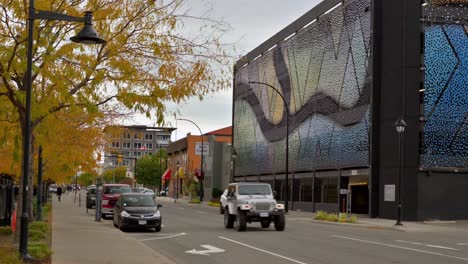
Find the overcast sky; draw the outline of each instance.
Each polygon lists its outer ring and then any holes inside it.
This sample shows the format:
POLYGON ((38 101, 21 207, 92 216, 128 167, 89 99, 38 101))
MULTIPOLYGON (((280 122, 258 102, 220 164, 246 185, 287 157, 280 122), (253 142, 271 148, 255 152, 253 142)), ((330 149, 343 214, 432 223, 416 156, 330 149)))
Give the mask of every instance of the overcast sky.
MULTIPOLYGON (((283 0, 187 0, 187 5, 191 7, 194 12, 207 9, 207 7, 212 7, 212 16, 219 19, 220 18, 230 24, 233 29, 223 40, 230 43, 236 42, 236 58, 244 55, 304 14, 320 2, 320 0, 291 0, 287 1, 283 0)), ((167 107, 170 112, 178 109, 181 114, 181 118, 189 119, 197 123, 203 133, 205 133, 231 125, 232 113, 232 86, 229 89, 215 94, 206 96, 204 100, 200 102, 198 99, 192 99, 185 103, 179 105, 173 104, 168 104, 167 107)), ((172 140, 183 138, 189 132, 198 136, 199 132, 193 124, 183 121, 178 121, 177 126, 174 117, 167 116, 166 122, 170 122, 173 127, 178 127, 172 136, 172 140)), ((137 117, 133 124, 144 125, 153 125, 154 121, 141 117, 137 117)))

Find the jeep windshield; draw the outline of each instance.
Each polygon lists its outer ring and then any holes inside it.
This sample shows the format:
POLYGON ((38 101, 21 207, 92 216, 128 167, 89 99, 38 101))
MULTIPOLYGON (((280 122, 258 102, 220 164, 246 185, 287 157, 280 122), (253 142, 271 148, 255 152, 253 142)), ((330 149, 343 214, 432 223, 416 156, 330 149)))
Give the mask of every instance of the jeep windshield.
POLYGON ((238 194, 241 195, 271 195, 271 190, 269 185, 239 185, 238 190, 238 194))

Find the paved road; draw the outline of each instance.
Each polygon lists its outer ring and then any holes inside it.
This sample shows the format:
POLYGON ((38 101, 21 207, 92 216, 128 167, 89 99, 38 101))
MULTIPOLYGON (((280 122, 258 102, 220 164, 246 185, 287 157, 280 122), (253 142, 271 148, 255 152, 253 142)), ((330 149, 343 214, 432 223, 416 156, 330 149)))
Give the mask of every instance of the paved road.
POLYGON ((201 205, 161 202, 164 206, 162 210, 163 220, 163 227, 160 233, 133 231, 126 233, 177 263, 203 264, 218 263, 332 263, 357 263, 361 264, 390 263, 468 263, 468 231, 420 232, 405 232, 333 225, 313 222, 302 217, 288 216, 286 229, 283 233, 275 231, 273 227, 263 230, 258 223, 249 224, 246 232, 238 232, 233 229, 229 231, 223 227, 223 216, 218 213, 218 209, 201 205), (209 252, 204 254, 192 254, 200 251, 209 252))

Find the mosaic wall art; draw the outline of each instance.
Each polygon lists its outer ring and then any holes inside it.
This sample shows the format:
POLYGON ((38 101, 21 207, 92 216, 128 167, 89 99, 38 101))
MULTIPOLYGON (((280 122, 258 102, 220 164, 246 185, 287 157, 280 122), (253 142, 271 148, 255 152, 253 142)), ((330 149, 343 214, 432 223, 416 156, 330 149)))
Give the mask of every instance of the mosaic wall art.
POLYGON ((423 145, 421 163, 422 167, 451 167, 468 168, 468 35, 468 26, 461 24, 428 24, 425 28, 425 73, 423 145))
POLYGON ((235 175, 250 175, 284 173, 285 159, 286 115, 289 119, 289 133, 290 171, 312 171, 318 169, 331 169, 364 166, 369 166, 370 87, 371 83, 370 73, 371 17, 370 0, 350 0, 343 3, 314 21, 291 37, 237 71, 235 78, 234 107, 234 144, 237 154, 235 175), (287 112, 279 95, 267 85, 274 87, 284 95, 288 108, 287 112), (259 82, 265 84, 253 84, 248 82, 259 82))

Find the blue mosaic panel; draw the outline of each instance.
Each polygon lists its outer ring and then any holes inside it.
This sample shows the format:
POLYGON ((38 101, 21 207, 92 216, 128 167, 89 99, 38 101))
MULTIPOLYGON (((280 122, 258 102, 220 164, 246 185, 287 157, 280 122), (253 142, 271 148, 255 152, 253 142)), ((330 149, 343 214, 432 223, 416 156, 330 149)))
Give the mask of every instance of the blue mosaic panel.
POLYGON ((286 117, 289 118, 289 134, 290 171, 311 171, 317 169, 335 169, 339 168, 369 166, 370 84, 370 71, 369 67, 371 39, 371 16, 369 0, 348 0, 290 38, 239 70, 235 75, 234 114, 234 146, 238 154, 235 171, 236 175, 252 175, 278 173, 284 173, 285 165, 286 117), (272 85, 284 96, 287 106, 287 112, 278 93, 267 86, 272 85), (259 82, 265 84, 253 84, 248 82, 259 82))
POLYGON ((438 24, 425 27, 425 63, 426 71, 425 76, 424 111, 423 150, 421 162, 422 167, 451 167, 468 168, 468 46, 467 27, 463 25, 447 24, 438 24))

